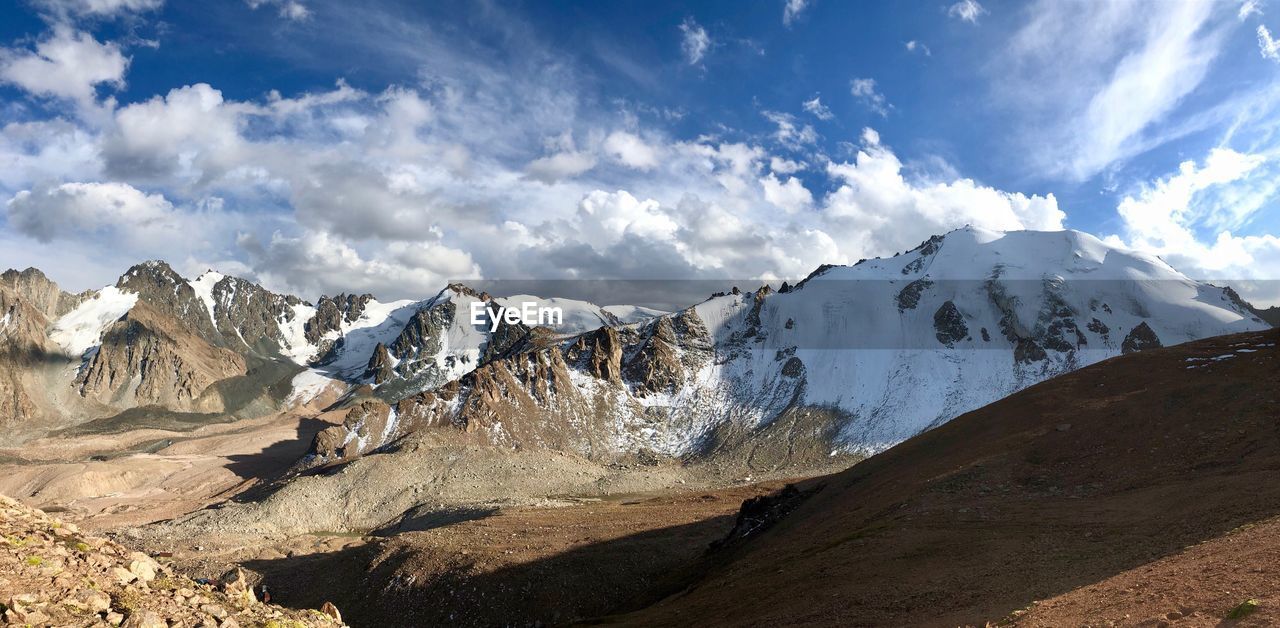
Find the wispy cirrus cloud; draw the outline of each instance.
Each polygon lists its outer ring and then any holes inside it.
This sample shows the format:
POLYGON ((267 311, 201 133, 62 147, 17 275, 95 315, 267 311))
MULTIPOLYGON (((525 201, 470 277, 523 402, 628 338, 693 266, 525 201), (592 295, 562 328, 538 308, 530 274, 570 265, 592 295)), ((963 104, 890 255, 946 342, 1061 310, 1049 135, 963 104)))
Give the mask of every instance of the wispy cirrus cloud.
POLYGON ((706 30, 691 17, 687 17, 679 26, 682 35, 681 42, 681 48, 685 61, 690 65, 701 65, 705 57, 712 47, 712 41, 706 30))

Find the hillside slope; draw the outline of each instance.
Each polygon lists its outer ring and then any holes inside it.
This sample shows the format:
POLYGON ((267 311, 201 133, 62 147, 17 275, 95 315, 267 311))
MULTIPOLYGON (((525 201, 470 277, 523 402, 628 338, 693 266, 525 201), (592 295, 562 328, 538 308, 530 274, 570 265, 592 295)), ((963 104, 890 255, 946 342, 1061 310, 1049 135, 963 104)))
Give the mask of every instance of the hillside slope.
POLYGON ((1268 625, 1280 620, 1280 588, 1269 575, 1280 543, 1273 517, 1280 515, 1280 486, 1273 481, 1280 464, 1280 329, 1222 337, 1120 357, 1035 386, 949 422, 840 473, 801 484, 801 492, 816 491, 771 527, 749 518, 728 543, 686 574, 682 591, 643 610, 602 622, 611 625, 976 625, 1008 618, 1032 625, 1133 625, 1181 620, 1173 625, 1215 625, 1247 599, 1261 602, 1245 625, 1268 625))

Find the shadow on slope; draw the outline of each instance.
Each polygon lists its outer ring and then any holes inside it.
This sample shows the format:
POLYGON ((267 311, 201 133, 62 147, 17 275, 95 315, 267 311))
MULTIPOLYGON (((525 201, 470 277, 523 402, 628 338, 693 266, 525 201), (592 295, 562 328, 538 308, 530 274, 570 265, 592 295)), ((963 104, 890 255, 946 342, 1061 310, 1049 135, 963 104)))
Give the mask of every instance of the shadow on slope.
POLYGON ((1280 464, 1280 330, 1221 337, 1117 358, 1038 385, 959 418, 821 481, 827 487, 752 541, 711 555, 687 572, 682 592, 636 613, 599 621, 612 626, 711 623, 718 625, 956 625, 998 620, 1036 601, 1091 584, 1280 513, 1280 485, 1273 481, 1280 464))
MULTIPOLYGON (((544 541, 509 531, 500 520, 494 526, 469 526, 455 534, 436 532, 408 532, 375 544, 357 545, 334 552, 246 562, 244 566, 263 575, 276 603, 297 608, 311 608, 330 600, 337 604, 351 626, 444 626, 560 625, 611 612, 621 607, 634 608, 654 600, 641 597, 650 589, 668 590, 670 574, 706 548, 732 524, 731 516, 723 515, 675 526, 653 529, 600 542, 579 544, 548 556, 525 561, 523 555, 544 541)), ((573 541, 572 525, 566 537, 551 534, 550 544, 573 541)))
POLYGON ((333 424, 316 418, 304 418, 298 424, 295 437, 278 441, 265 448, 260 452, 253 454, 228 456, 230 462, 225 467, 242 479, 269 482, 283 476, 294 463, 307 452, 315 435, 333 424))

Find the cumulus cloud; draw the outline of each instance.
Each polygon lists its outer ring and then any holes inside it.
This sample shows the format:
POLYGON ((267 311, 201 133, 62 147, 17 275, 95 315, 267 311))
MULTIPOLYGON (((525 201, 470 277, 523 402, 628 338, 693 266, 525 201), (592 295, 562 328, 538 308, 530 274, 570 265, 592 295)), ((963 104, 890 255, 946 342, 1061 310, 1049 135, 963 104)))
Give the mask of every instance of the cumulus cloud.
POLYGON ((1198 164, 1191 160, 1181 163, 1176 172, 1142 185, 1122 199, 1116 210, 1124 225, 1123 234, 1109 236, 1107 240, 1159 255, 1175 267, 1197 278, 1228 281, 1248 298, 1267 305, 1280 301, 1280 239, 1270 235, 1242 236, 1233 234, 1256 216, 1277 193, 1276 166, 1264 155, 1238 152, 1229 148, 1215 148, 1198 164))
POLYGON ((637 135, 623 131, 615 131, 608 136, 604 142, 603 147, 604 151, 622 164, 631 168, 642 170, 650 170, 658 164, 658 150, 637 135))
POLYGON ((125 183, 65 183, 60 185, 21 191, 7 202, 8 225, 43 242, 66 238, 73 235, 96 234, 106 231, 126 235, 135 239, 146 236, 179 235, 177 213, 173 205, 160 194, 147 194, 125 183))
POLYGON ((824 201, 824 211, 831 224, 832 231, 848 239, 837 238, 847 250, 864 252, 902 249, 919 242, 919 233, 940 233, 967 224, 998 230, 1034 229, 1041 230, 1062 229, 1064 216, 1052 194, 1044 196, 1007 192, 981 185, 968 178, 947 181, 911 180, 903 174, 903 164, 894 153, 881 143, 879 135, 871 129, 865 129, 862 144, 853 162, 832 163, 827 166, 828 175, 840 184, 824 201))
POLYGON ((976 24, 980 16, 986 14, 987 10, 979 3, 975 0, 960 0, 949 7, 947 12, 949 16, 972 24, 976 24))
POLYGON ((795 213, 813 206, 813 196, 797 177, 788 177, 785 181, 781 181, 775 174, 771 173, 760 180, 763 190, 765 200, 789 213, 795 213))
POLYGON ((700 65, 711 47, 712 41, 706 30, 696 22, 693 18, 689 17, 684 20, 679 27, 682 35, 681 49, 687 63, 695 66, 700 65))
POLYGON ((822 120, 827 121, 832 120, 834 116, 829 108, 820 101, 820 96, 815 95, 812 99, 803 102, 803 109, 807 112, 822 120))
POLYGON ((92 35, 59 25, 48 37, 37 42, 34 50, 18 49, 0 49, 0 81, 15 85, 34 95, 70 99, 87 104, 95 101, 97 85, 106 85, 119 88, 124 85, 124 77, 129 61, 115 44, 98 42, 92 35))
POLYGON ((783 20, 784 25, 789 26, 805 11, 809 4, 809 0, 786 0, 784 5, 783 20))
POLYGON ((872 111, 884 117, 888 114, 889 105, 883 95, 877 91, 877 85, 875 80, 870 78, 855 78, 850 81, 850 93, 872 111))
POLYGON ((307 230, 297 236, 289 236, 276 232, 265 244, 252 235, 241 235, 239 245, 247 252, 260 280, 269 287, 279 290, 295 290, 307 294, 336 294, 359 286, 382 299, 392 299, 406 294, 427 295, 438 291, 447 281, 479 277, 479 271, 468 254, 433 241, 396 243, 381 250, 373 257, 364 254, 344 240, 322 231, 307 230))

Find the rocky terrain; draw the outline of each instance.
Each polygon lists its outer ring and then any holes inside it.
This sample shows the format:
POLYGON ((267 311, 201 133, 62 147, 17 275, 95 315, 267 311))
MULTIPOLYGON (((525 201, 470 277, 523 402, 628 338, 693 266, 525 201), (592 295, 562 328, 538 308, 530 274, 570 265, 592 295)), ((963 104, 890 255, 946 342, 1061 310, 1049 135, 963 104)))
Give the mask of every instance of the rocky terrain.
POLYGON ((63 522, 0 495, 0 620, 10 625, 43 626, 124 626, 130 628, 167 628, 171 626, 214 627, 259 626, 264 627, 342 626, 341 615, 333 604, 322 604, 313 611, 299 611, 261 602, 242 570, 233 570, 215 583, 199 582, 175 574, 170 567, 145 554, 128 549, 116 543, 82 533, 76 525, 63 522))

